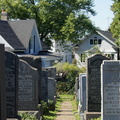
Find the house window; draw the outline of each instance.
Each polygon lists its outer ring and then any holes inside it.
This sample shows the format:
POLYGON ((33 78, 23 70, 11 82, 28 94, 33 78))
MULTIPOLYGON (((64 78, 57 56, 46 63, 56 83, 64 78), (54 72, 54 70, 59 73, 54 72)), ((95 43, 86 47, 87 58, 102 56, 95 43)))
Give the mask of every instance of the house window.
POLYGON ((30 54, 35 53, 35 35, 33 36, 31 36, 29 43, 29 53, 32 53, 30 54))
POLYGON ((86 56, 86 54, 81 54, 81 62, 85 62, 86 56))
POLYGON ((94 37, 94 39, 90 39, 90 45, 95 45, 99 44, 100 45, 102 40, 97 38, 98 37, 94 37))
POLYGON ((93 45, 93 39, 90 39, 90 44, 93 45))

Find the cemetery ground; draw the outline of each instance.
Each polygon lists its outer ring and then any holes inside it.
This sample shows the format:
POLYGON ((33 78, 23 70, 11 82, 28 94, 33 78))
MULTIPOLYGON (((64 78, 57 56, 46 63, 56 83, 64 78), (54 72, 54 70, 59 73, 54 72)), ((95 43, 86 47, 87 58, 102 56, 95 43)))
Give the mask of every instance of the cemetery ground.
MULTIPOLYGON (((67 120, 67 116, 69 119, 70 120, 80 120, 80 118, 78 112, 78 107, 77 109, 78 104, 76 100, 75 99, 74 95, 70 95, 62 94, 63 95, 59 95, 57 99, 55 111, 49 111, 49 113, 48 114, 43 116, 43 120, 62 120, 63 117, 63 120, 64 120, 65 116, 66 118, 66 120, 67 120), (65 113, 65 110, 63 110, 62 105, 63 103, 63 108, 66 103, 68 106, 68 110, 69 108, 68 112, 65 113), (64 115, 63 113, 64 111, 64 115), (68 114, 69 112, 69 116, 68 114), (73 118, 75 119, 72 119, 73 118)), ((67 110, 67 105, 66 108, 67 110)))

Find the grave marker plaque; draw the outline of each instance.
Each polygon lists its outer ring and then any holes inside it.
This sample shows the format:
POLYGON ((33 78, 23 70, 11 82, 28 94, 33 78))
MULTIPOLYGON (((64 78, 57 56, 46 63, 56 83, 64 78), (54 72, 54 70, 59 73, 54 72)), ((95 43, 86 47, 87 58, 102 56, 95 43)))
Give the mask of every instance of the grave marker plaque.
POLYGON ((7 118, 17 118, 18 104, 18 57, 14 54, 6 51, 5 54, 5 63, 6 79, 6 100, 7 114, 7 118))
POLYGON ((100 54, 97 54, 92 57, 88 58, 87 65, 87 87, 86 85, 87 89, 87 111, 90 112, 100 112, 101 110, 101 72, 100 68, 103 61, 103 60, 107 60, 109 59, 104 56, 100 54))
POLYGON ((37 110, 38 102, 38 82, 39 76, 38 78, 38 73, 37 69, 34 68, 29 65, 29 64, 22 60, 20 60, 19 63, 19 80, 18 78, 19 83, 18 98, 18 109, 21 110, 37 110))
POLYGON ((0 44, 0 120, 6 120, 6 96, 5 81, 5 58, 4 45, 2 44, 0 44))
POLYGON ((102 120, 119 120, 120 118, 120 61, 104 61, 101 68, 101 75, 102 75, 101 79, 101 83, 102 99, 102 106, 101 110, 102 114, 102 120))

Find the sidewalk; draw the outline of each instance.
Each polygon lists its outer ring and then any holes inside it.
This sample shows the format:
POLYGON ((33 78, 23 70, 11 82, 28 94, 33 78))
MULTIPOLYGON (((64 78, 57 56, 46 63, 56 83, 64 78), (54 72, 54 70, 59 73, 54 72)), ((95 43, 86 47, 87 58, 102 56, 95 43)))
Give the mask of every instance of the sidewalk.
POLYGON ((61 104, 61 108, 57 114, 56 120, 75 120, 75 118, 72 112, 72 105, 70 101, 65 101, 61 104))

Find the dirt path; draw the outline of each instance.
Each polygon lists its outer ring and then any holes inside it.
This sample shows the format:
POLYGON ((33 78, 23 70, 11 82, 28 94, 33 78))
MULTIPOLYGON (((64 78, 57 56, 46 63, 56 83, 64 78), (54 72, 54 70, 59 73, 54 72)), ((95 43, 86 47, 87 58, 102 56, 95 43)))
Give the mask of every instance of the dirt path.
POLYGON ((75 118, 72 112, 72 105, 70 101, 65 101, 61 104, 61 108, 57 114, 57 116, 56 120, 75 120, 75 118))

